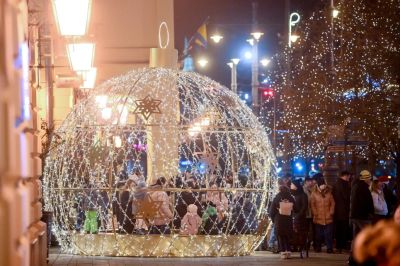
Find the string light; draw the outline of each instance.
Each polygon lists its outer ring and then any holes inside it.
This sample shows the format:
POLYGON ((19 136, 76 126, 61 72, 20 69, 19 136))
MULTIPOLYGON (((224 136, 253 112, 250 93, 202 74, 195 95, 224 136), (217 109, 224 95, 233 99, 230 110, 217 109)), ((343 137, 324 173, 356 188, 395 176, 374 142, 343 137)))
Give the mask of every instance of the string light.
MULTIPOLYGON (((265 131, 252 112, 233 92, 212 80, 194 73, 157 68, 143 68, 109 80, 89 92, 88 98, 78 104, 56 132, 62 141, 52 142, 44 172, 44 189, 45 209, 54 213, 53 230, 64 252, 92 255, 135 256, 202 256, 245 255, 253 251, 263 238, 266 230, 263 226, 267 213, 265 209, 274 189, 275 158, 265 131), (146 163, 153 163, 161 159, 160 154, 150 153, 154 148, 171 142, 171 138, 176 138, 177 157, 182 160, 191 162, 191 173, 202 187, 198 189, 182 188, 179 184, 180 169, 178 164, 170 167, 165 163, 166 178, 173 184, 169 188, 157 189, 169 193, 170 206, 175 218, 171 225, 172 234, 162 231, 158 236, 145 231, 133 234, 125 227, 136 220, 122 196, 123 191, 129 191, 128 187, 120 187, 136 169, 144 170, 146 163), (187 207, 183 197, 188 194, 195 198, 203 213, 211 206, 211 200, 205 201, 201 199, 217 195, 225 199, 225 204, 217 205, 218 215, 224 220, 210 220, 211 230, 216 231, 216 236, 202 224, 196 234, 189 237, 180 233, 180 229, 176 222, 182 220, 187 207), (146 113, 146 118, 136 111, 138 102, 150 95, 157 104, 158 111, 146 113), (91 214, 93 218, 91 228, 84 226, 91 214), (247 166, 248 175, 239 174, 241 168, 247 166), (217 182, 218 188, 210 188, 210 182, 217 182), (177 211, 183 205, 185 212, 177 211), (171 102, 164 99, 176 99, 171 102)), ((148 187, 148 192, 155 190, 148 187)))
MULTIPOLYGON (((398 19, 399 7, 397 1, 384 1, 370 2, 350 0, 337 2, 337 9, 340 13, 332 22, 332 10, 328 4, 323 10, 316 11, 301 27, 302 36, 295 48, 286 50, 277 65, 275 82, 281 93, 284 110, 279 127, 287 129, 291 137, 291 149, 287 152, 293 156, 311 157, 322 155, 327 144, 327 137, 334 134, 335 125, 343 129, 349 118, 359 124, 352 131, 352 136, 368 140, 368 148, 357 147, 355 152, 363 156, 373 155, 386 160, 394 159, 394 154, 400 149, 400 141, 396 132, 397 119, 400 117, 398 73, 394 70, 398 67, 395 62, 399 62, 400 40, 400 23, 398 19)), ((336 138, 343 137, 344 132, 340 133, 336 138)), ((281 145, 280 149, 286 148, 281 145)))

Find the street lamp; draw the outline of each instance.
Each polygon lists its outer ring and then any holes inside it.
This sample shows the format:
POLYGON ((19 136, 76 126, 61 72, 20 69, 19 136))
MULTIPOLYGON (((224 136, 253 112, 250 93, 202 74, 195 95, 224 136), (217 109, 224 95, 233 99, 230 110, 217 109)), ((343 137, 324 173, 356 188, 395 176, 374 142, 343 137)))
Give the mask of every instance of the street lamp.
POLYGON ((296 12, 294 12, 290 14, 289 21, 288 41, 288 46, 291 47, 291 43, 296 41, 299 37, 298 35, 292 35, 292 26, 295 26, 300 20, 300 15, 296 12), (295 37, 292 37, 293 36, 295 37))
POLYGON ((256 31, 251 33, 252 38, 253 36, 253 40, 248 42, 252 45, 252 84, 251 82, 252 90, 252 100, 253 110, 256 114, 259 103, 258 94, 258 88, 259 84, 258 77, 259 64, 258 59, 258 43, 260 39, 263 34, 264 33, 256 31))
POLYGON ((62 36, 82 36, 86 34, 89 22, 90 17, 92 0, 53 0, 53 10, 58 30, 62 36))
POLYGON ((227 64, 231 69, 231 89, 236 95, 237 93, 237 66, 240 60, 241 59, 235 58, 231 59, 231 62, 227 63, 227 64))
POLYGON ((77 71, 82 77, 83 83, 80 87, 80 88, 85 89, 90 89, 94 88, 96 79, 97 69, 98 68, 91 68, 91 69, 83 71, 77 71))
POLYGON ((223 36, 217 33, 218 34, 215 34, 210 37, 215 43, 219 43, 223 38, 223 36))
POLYGON ((258 42, 261 37, 262 35, 263 37, 263 33, 259 32, 252 32, 251 34, 256 41, 258 42))
POLYGON ((91 43, 75 43, 71 44, 67 44, 67 52, 71 67, 74 71, 88 71, 92 69, 93 65, 95 46, 95 44, 91 43))
POLYGON ((263 58, 260 62, 263 67, 265 67, 269 65, 270 61, 269 59, 265 58, 263 58))
POLYGON ((335 9, 333 9, 332 14, 333 18, 337 18, 340 12, 339 10, 335 9))
POLYGON ((202 58, 197 61, 197 62, 201 68, 207 67, 205 66, 208 64, 208 60, 206 58, 202 58))

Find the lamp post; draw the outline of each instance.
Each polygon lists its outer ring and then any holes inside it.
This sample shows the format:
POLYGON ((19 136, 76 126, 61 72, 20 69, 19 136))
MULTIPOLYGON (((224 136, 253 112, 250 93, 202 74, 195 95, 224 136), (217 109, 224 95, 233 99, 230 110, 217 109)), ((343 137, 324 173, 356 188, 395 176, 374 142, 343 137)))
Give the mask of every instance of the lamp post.
POLYGON ((227 63, 227 64, 231 69, 231 89, 236 95, 237 93, 237 66, 240 60, 241 59, 235 58, 231 59, 231 62, 227 63))
POLYGON ((289 48, 291 47, 291 43, 297 41, 297 39, 300 37, 297 35, 292 35, 292 27, 296 25, 300 20, 300 15, 296 12, 294 12, 290 14, 288 26, 289 27, 288 36, 288 44, 289 48))
POLYGON ((258 43, 263 33, 259 32, 253 32, 251 34, 253 38, 247 41, 252 45, 252 81, 251 85, 252 89, 252 104, 254 113, 258 114, 257 113, 259 105, 258 87, 259 87, 258 75, 259 71, 258 50, 258 43))

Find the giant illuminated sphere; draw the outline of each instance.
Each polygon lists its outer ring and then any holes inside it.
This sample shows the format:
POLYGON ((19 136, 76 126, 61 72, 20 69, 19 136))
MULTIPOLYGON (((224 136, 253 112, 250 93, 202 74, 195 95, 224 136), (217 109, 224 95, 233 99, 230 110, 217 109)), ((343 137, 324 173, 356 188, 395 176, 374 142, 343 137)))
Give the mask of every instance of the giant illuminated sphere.
POLYGON ((275 160, 266 131, 245 103, 234 93, 216 82, 198 74, 162 68, 143 68, 108 80, 93 90, 76 104, 73 110, 58 129, 54 132, 46 161, 44 175, 44 197, 46 210, 54 212, 52 230, 64 251, 77 254, 116 256, 233 256, 250 254, 265 237, 267 222, 266 207, 272 191, 275 160), (196 224, 189 229, 183 220, 191 203, 199 209, 191 214, 196 224), (161 175, 168 182, 162 187, 152 186, 161 175), (142 173, 146 181, 139 184, 138 171, 142 173), (155 199, 156 191, 160 192, 164 202, 155 199), (165 225, 155 224, 157 219, 164 219, 165 225), (169 209, 171 217, 165 214, 165 208, 169 209), (161 229, 155 234, 154 228, 161 229))

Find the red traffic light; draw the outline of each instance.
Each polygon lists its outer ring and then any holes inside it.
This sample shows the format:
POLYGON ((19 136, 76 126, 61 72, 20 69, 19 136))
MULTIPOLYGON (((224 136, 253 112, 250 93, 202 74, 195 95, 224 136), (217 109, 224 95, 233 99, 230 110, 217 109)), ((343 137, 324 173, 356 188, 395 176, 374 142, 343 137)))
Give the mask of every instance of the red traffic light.
POLYGON ((262 90, 262 95, 265 97, 273 97, 274 95, 274 90, 271 88, 260 88, 261 92, 262 90))

